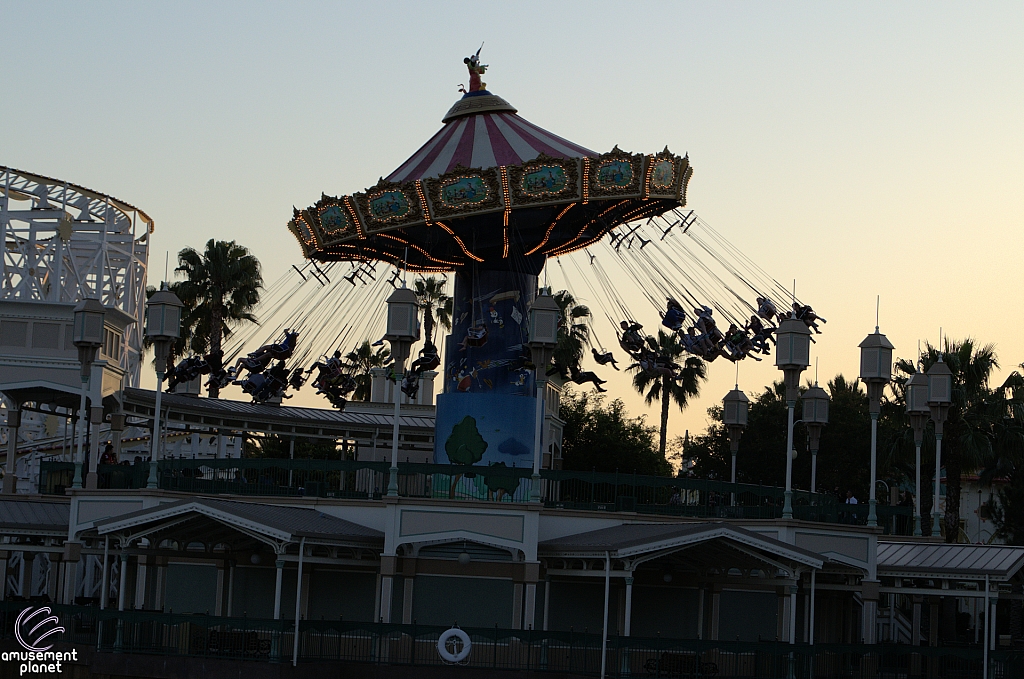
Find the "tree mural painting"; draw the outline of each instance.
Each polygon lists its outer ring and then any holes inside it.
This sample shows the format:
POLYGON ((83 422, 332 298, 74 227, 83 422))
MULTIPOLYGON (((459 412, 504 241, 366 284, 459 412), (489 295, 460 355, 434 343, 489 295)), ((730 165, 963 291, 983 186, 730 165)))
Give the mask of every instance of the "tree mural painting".
MULTIPOLYGON (((445 443, 445 451, 451 464, 468 465, 473 465, 481 460, 488 446, 478 430, 476 420, 471 416, 467 416, 453 428, 445 443)), ((454 499, 458 482, 463 477, 463 473, 459 473, 453 478, 449 491, 449 498, 454 499)))

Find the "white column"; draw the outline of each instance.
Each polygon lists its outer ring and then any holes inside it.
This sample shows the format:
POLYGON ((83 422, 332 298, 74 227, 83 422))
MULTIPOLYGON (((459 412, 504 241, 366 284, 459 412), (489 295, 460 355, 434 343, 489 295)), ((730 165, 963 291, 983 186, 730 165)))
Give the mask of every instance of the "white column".
POLYGON ((281 601, 283 577, 283 571, 285 562, 281 556, 283 555, 278 555, 279 557, 275 562, 276 572, 274 610, 274 619, 277 620, 281 619, 281 601))
POLYGON ((293 636, 293 654, 292 663, 293 667, 297 665, 300 641, 300 621, 302 602, 303 569, 304 553, 304 547, 305 537, 300 540, 297 574, 297 579, 295 601, 295 615, 294 619, 295 629, 293 636))
POLYGON ((918 596, 913 596, 912 623, 912 645, 917 646, 921 645, 922 639, 921 631, 922 619, 922 597, 918 596))
POLYGON ((719 636, 720 608, 720 588, 717 586, 713 586, 711 598, 711 607, 710 624, 708 638, 712 640, 718 640, 719 636))
POLYGON ((534 581, 525 584, 525 596, 523 620, 523 629, 535 629, 537 585, 534 581))
POLYGON ((214 615, 218 617, 223 616, 224 612, 224 605, 226 581, 226 564, 222 562, 217 565, 215 604, 214 615))
POLYGON ((603 616, 601 653, 601 665, 600 678, 604 679, 606 675, 607 653, 608 624, 609 612, 610 578, 610 555, 606 551, 605 558, 605 570, 604 593, 603 616))
POLYGON ((385 623, 391 623, 391 616, 393 589, 393 576, 389 575, 384 575, 381 579, 380 610, 379 617, 385 623))
POLYGON ((156 559, 153 567, 155 572, 155 577, 153 603, 154 610, 163 610, 165 601, 164 596, 166 577, 166 569, 165 558, 161 557, 156 559))
POLYGON ((413 604, 414 576, 406 575, 403 580, 403 611, 402 624, 412 624, 413 604))
POLYGON ((990 588, 990 577, 986 574, 985 581, 984 610, 985 612, 985 632, 983 657, 983 679, 987 679, 988 675, 988 659, 990 632, 990 625, 989 623, 990 617, 989 613, 990 609, 989 592, 990 588))
POLYGON ((996 601, 989 603, 989 619, 991 628, 991 632, 989 636, 989 650, 996 650, 998 646, 997 615, 997 607, 998 597, 995 597, 996 601))
POLYGON ((547 631, 549 627, 549 613, 550 591, 550 580, 549 578, 545 580, 543 610, 543 630, 547 631))
POLYGON ((227 604, 226 616, 230 618, 233 614, 233 601, 234 581, 236 565, 233 560, 229 562, 228 575, 228 581, 227 604))
MULTIPOLYGON (((102 566, 101 597, 100 608, 105 609, 108 603, 109 593, 109 581, 110 577, 109 570, 109 550, 110 538, 107 536, 104 543, 104 550, 102 566)), ((74 589, 74 583, 71 588, 74 589)), ((71 601, 73 603, 73 596, 71 601)))
POLYGON ((797 595, 798 587, 794 584, 789 587, 790 591, 790 595, 788 599, 789 605, 788 640, 790 644, 796 644, 796 622, 797 600, 797 595))
POLYGON ((632 592, 634 580, 630 572, 630 576, 625 579, 625 611, 623 636, 630 637, 631 627, 632 592))
POLYGON ((124 611, 126 603, 127 575, 127 567, 129 556, 125 546, 120 553, 120 573, 118 611, 124 611))
POLYGON ((808 637, 810 645, 814 645, 815 621, 815 607, 816 585, 816 570, 811 570, 810 595, 809 633, 808 637))
POLYGON ((148 563, 147 565, 148 558, 143 556, 137 556, 134 609, 145 609, 145 600, 147 579, 148 563))
POLYGON ((513 629, 522 629, 522 621, 524 584, 516 581, 513 586, 513 605, 511 625, 513 629))
POLYGON ((697 633, 699 639, 704 639, 708 637, 705 627, 705 610, 706 604, 705 587, 702 583, 698 588, 698 599, 697 622, 697 633))

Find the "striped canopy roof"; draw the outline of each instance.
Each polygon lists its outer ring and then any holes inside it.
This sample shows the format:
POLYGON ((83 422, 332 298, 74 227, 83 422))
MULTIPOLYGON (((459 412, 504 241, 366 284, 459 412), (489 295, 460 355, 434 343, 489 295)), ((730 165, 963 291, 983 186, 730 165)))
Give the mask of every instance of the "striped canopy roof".
POLYGON ((516 114, 515 109, 501 98, 484 91, 468 94, 454 106, 444 118, 445 125, 409 159, 387 177, 387 181, 398 182, 436 177, 451 171, 457 166, 486 169, 499 166, 518 165, 533 159, 542 153, 557 158, 597 157, 596 153, 540 128, 516 114))

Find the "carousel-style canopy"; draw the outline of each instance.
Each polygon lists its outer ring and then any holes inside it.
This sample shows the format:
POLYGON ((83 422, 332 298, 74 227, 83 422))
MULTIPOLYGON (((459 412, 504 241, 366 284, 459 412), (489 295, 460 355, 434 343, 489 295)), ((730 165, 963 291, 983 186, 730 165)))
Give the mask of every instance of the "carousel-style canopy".
POLYGON ((515 260, 514 269, 526 272, 538 270, 545 257, 561 255, 593 244, 618 225, 662 214, 685 204, 686 185, 692 172, 687 158, 665 151, 649 155, 627 153, 617 148, 600 155, 528 122, 505 100, 487 91, 471 77, 471 89, 443 116, 444 127, 388 177, 366 191, 340 197, 325 196, 306 210, 295 210, 289 228, 300 242, 305 257, 321 261, 384 261, 412 271, 452 271, 474 262, 486 268, 508 268, 509 259, 515 260))

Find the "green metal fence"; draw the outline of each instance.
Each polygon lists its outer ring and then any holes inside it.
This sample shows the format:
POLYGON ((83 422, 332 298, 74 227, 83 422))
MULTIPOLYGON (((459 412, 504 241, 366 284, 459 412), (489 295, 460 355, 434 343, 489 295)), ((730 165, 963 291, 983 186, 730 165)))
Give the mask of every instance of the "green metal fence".
MULTIPOLYGON (((608 638, 604 668, 608 677, 657 677, 778 679, 917 678, 965 679, 982 677, 985 653, 981 647, 917 647, 895 644, 788 644, 776 641, 748 642, 622 637, 608 638)), ((291 663, 294 644, 294 623, 286 620, 264 620, 139 611, 102 610, 92 607, 49 605, 66 631, 50 640, 110 652, 291 663)), ((446 666, 437 649, 438 638, 448 627, 436 626, 301 620, 298 663, 343 662, 414 666, 446 666)), ((470 654, 460 665, 479 668, 599 676, 602 662, 601 635, 587 632, 518 630, 494 628, 465 628, 471 640, 470 654)), ((995 650, 989 653, 989 678, 1010 679, 1024 677, 1024 653, 995 650)), ((28 603, 0 602, 0 632, 5 639, 13 639, 15 617, 28 603)))
MULTIPOLYGON (((542 469, 540 495, 547 507, 595 511, 627 511, 642 514, 707 518, 768 519, 781 518, 785 491, 778 487, 700 479, 542 469)), ((273 496, 311 496, 333 498, 378 498, 387 491, 389 463, 345 460, 244 458, 207 460, 173 459, 158 462, 159 488, 192 493, 273 496)), ((473 466, 398 463, 399 495, 410 497, 503 502, 529 501, 533 474, 529 467, 473 466)), ((810 521, 862 525, 867 523, 868 505, 843 505, 832 495, 796 490, 793 494, 794 518, 810 521)), ((149 468, 146 462, 133 465, 99 465, 100 488, 145 488, 149 468)), ((73 464, 61 462, 42 462, 40 478, 40 493, 63 493, 73 474, 73 464)), ((913 524, 910 507, 877 506, 879 524, 887 534, 911 535, 913 524)))

